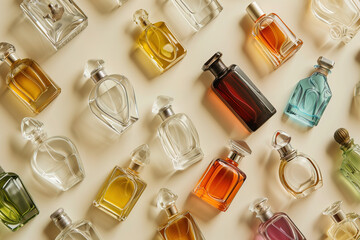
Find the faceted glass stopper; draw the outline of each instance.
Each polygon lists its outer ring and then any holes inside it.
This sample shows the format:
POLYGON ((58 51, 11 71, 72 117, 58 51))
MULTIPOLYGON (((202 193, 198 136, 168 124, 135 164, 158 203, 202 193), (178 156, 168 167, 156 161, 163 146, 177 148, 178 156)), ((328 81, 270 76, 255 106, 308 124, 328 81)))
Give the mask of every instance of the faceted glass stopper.
POLYGON ((323 215, 327 215, 332 216, 336 214, 341 211, 342 211, 341 208, 342 201, 338 201, 334 203, 323 211, 323 215))
POLYGON ((170 97, 161 95, 162 96, 158 96, 154 103, 152 107, 152 111, 154 114, 158 114, 162 109, 165 109, 171 106, 174 99, 170 97))
POLYGON ((349 133, 345 128, 340 128, 335 131, 334 136, 335 141, 341 145, 345 145, 349 143, 350 142, 350 138, 349 133))
POLYGON ((161 188, 157 196, 157 205, 160 209, 164 210, 174 205, 175 205, 176 199, 177 201, 178 196, 169 190, 170 189, 165 188, 161 188))
POLYGON ((150 163, 150 150, 148 145, 147 144, 143 144, 131 152, 131 160, 137 164, 138 165, 142 166, 146 165, 150 163))
POLYGON ((149 25, 150 23, 148 17, 149 15, 147 11, 143 9, 140 9, 136 11, 133 15, 133 21, 140 26, 144 27, 145 26, 149 25))
POLYGON ((22 135, 25 139, 29 140, 33 140, 37 139, 40 135, 44 134, 44 129, 43 131, 44 126, 45 125, 41 122, 33 118, 27 117, 25 117, 22 121, 21 125, 21 129, 22 135))
POLYGON ((1 42, 0 45, 0 61, 4 61, 10 54, 15 53, 15 48, 12 44, 5 42, 1 42))
POLYGON ((104 69, 104 60, 100 59, 90 59, 92 60, 88 60, 85 66, 84 71, 84 77, 87 79, 91 78, 93 74, 103 69, 104 69))
POLYGON ((229 143, 230 149, 234 151, 243 156, 251 155, 252 151, 246 142, 241 140, 240 141, 230 140, 229 143))
POLYGON ((283 131, 279 130, 274 133, 272 141, 272 146, 276 149, 280 149, 284 147, 290 143, 291 141, 291 136, 287 133, 283 131))
POLYGON ((249 210, 254 213, 258 216, 262 215, 265 212, 270 209, 270 206, 267 204, 268 200, 267 198, 259 198, 255 200, 254 200, 249 207, 249 210))

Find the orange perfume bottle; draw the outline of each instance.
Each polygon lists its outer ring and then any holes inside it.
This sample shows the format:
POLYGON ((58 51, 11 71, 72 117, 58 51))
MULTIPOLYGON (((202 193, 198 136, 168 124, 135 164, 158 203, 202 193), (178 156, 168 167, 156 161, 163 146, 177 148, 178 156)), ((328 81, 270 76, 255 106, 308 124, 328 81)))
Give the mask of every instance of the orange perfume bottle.
POLYGON ((238 168, 239 161, 244 157, 251 154, 251 148, 243 141, 238 141, 230 140, 230 154, 224 159, 220 158, 212 161, 194 189, 193 193, 203 200, 221 211, 226 211, 242 185, 246 179, 246 174, 238 168))
POLYGON ((301 39, 297 38, 294 34, 281 19, 279 16, 274 13, 266 14, 264 12, 256 2, 252 2, 246 9, 248 13, 251 18, 255 23, 252 34, 255 38, 263 51, 275 68, 279 67, 283 63, 295 54, 301 47, 303 43, 301 39))

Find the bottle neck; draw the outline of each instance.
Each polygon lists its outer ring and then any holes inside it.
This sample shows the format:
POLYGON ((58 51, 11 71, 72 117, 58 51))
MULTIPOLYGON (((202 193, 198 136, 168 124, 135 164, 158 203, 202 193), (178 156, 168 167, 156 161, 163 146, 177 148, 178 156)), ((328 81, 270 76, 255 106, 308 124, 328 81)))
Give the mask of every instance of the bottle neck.
POLYGON ((230 151, 227 157, 227 159, 231 160, 236 163, 237 166, 242 158, 243 160, 243 156, 238 153, 235 151, 230 151))
POLYGON ((297 156, 297 151, 289 144, 288 144, 276 150, 278 151, 280 155, 280 159, 282 160, 289 161, 293 159, 297 156))
POLYGON ((37 146, 38 145, 42 144, 47 138, 47 134, 44 132, 43 132, 39 133, 40 134, 34 136, 31 140, 32 143, 37 146))
POLYGON ((219 59, 213 63, 209 68, 210 72, 216 77, 214 78, 219 78, 226 72, 228 68, 227 67, 222 61, 223 60, 219 59))
POLYGON ((62 231, 64 229, 70 226, 71 224, 72 226, 72 221, 69 216, 65 213, 63 214, 56 219, 53 219, 53 220, 55 224, 58 228, 58 229, 62 231))
POLYGON ((91 74, 91 78, 94 82, 95 83, 99 82, 102 79, 107 76, 107 74, 104 69, 101 69, 91 74))
POLYGON ((169 208, 165 209, 166 215, 167 213, 168 218, 172 218, 174 216, 178 214, 178 210, 175 204, 173 206, 172 204, 169 208))
POLYGON ((139 164, 134 161, 131 161, 130 165, 129 163, 128 169, 135 173, 137 175, 143 170, 144 166, 139 164))
POLYGON ((257 214, 257 216, 262 222, 266 222, 274 216, 274 214, 271 210, 270 208, 265 211, 259 214, 257 214))
POLYGON ((13 53, 9 54, 5 59, 5 62, 10 66, 12 66, 14 63, 15 62, 18 60, 19 60, 19 59, 15 53, 13 53))
POLYGON ((342 222, 345 218, 346 220, 346 214, 341 210, 336 213, 332 215, 330 215, 331 219, 336 223, 342 222))
POLYGON ((150 21, 149 20, 144 18, 140 18, 138 22, 138 25, 144 30, 150 26, 152 25, 150 21))
POLYGON ((163 121, 169 117, 175 114, 171 106, 168 107, 160 110, 158 114, 161 118, 163 121))
POLYGON ((329 69, 319 65, 318 64, 315 68, 314 73, 313 71, 313 75, 315 73, 319 73, 325 76, 326 78, 331 71, 329 69))
POLYGON ((354 140, 352 139, 351 138, 349 142, 348 140, 348 142, 341 145, 340 148, 345 152, 352 148, 354 145, 354 140))

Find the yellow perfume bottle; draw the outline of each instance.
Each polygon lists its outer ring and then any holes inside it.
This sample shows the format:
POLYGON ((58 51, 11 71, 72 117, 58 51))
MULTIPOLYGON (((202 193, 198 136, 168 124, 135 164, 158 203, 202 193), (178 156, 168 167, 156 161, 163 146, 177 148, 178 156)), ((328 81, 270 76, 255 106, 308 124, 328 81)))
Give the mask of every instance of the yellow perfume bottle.
POLYGON ((133 17, 135 23, 139 25, 143 30, 138 39, 138 44, 145 53, 148 56, 161 72, 165 71, 184 58, 186 54, 186 50, 177 39, 168 27, 164 22, 159 22, 152 24, 148 18, 148 14, 144 9, 140 9, 135 12, 133 17))
POLYGON ((39 113, 60 94, 61 90, 40 67, 36 62, 30 59, 19 59, 16 55, 14 46, 3 41, 0 45, 0 62, 4 61, 10 66, 10 70, 6 78, 6 82, 10 90, 34 113, 39 113))
POLYGON ((128 168, 126 169, 116 166, 113 170, 103 185, 97 196, 95 201, 93 202, 94 206, 120 221, 124 221, 126 219, 136 203, 145 189, 147 185, 139 176, 139 173, 145 165, 149 164, 150 151, 148 145, 144 144, 135 149, 131 154, 131 162, 128 168))

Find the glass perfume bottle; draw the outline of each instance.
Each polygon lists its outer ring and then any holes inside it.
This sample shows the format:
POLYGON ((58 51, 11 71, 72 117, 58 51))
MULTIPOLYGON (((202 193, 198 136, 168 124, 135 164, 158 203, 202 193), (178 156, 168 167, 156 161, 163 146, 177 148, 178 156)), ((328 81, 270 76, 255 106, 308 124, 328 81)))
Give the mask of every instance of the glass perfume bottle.
POLYGON ((83 167, 77 148, 71 140, 65 137, 61 136, 48 137, 44 129, 44 124, 36 119, 26 117, 22 120, 21 127, 21 131, 24 138, 31 141, 35 147, 31 161, 31 165, 34 172, 44 180, 62 191, 66 191, 84 179, 85 175, 83 167))
POLYGON ((256 217, 260 219, 262 223, 259 225, 258 230, 259 234, 266 240, 306 240, 305 236, 301 232, 288 215, 282 212, 274 213, 271 211, 270 207, 267 203, 268 199, 266 198, 259 198, 252 203, 249 208, 250 211, 256 214, 256 217))
POLYGON ((135 94, 133 87, 128 79, 125 76, 114 74, 108 76, 104 69, 104 60, 89 60, 85 66, 84 75, 87 79, 90 78, 94 81, 95 85, 90 94, 89 99, 89 105, 91 110, 98 119, 118 134, 121 134, 136 122, 139 118, 135 94))
POLYGON ((137 41, 139 46, 161 72, 165 71, 184 58, 186 54, 186 50, 177 39, 172 32, 164 22, 159 22, 152 24, 148 19, 148 13, 142 9, 138 9, 134 14, 133 18, 134 22, 140 26, 143 30, 139 37, 137 41))
POLYGON ((275 69, 277 68, 295 54, 301 47, 303 43, 301 39, 297 38, 294 34, 281 19, 279 16, 274 13, 266 14, 265 13, 256 2, 252 2, 246 9, 248 14, 255 23, 252 33, 258 44, 265 55, 273 65, 275 69))
POLYGON ((36 62, 30 59, 19 59, 15 53, 15 47, 9 43, 1 42, 0 45, 0 62, 4 61, 10 66, 10 70, 6 77, 6 82, 10 90, 34 113, 39 113, 60 94, 61 90, 47 75, 36 62))
POLYGON ((154 114, 158 114, 163 121, 158 128, 158 135, 165 152, 172 161, 174 169, 179 170, 183 170, 195 163, 199 161, 203 158, 203 153, 200 147, 200 140, 196 129, 190 118, 186 115, 182 113, 175 114, 172 107, 173 98, 166 96, 158 96, 152 107, 152 111, 154 114))
POLYGON ((17 174, 13 173, 6 173, 0 166, 0 219, 9 230, 15 231, 26 224, 30 220, 40 213, 35 205, 30 195, 27 191, 21 180, 17 174))
POLYGON ((356 35, 360 28, 360 2, 357 0, 312 0, 311 8, 314 15, 319 19, 329 25, 330 29, 330 36, 334 39, 344 41, 342 42, 347 43, 356 35))
POLYGON ((359 215, 354 213, 350 213, 346 214, 341 208, 342 201, 337 201, 323 211, 323 214, 329 216, 333 221, 332 225, 328 231, 328 237, 333 240, 356 240, 360 238, 360 229, 358 223, 355 221, 359 219, 359 215))
POLYGON ((149 163, 150 150, 148 145, 144 144, 135 149, 131 154, 131 162, 128 168, 125 169, 118 166, 115 167, 103 185, 96 198, 96 199, 93 203, 96 207, 120 221, 124 221, 126 219, 145 189, 147 185, 139 176, 139 174, 143 167, 149 163))
POLYGON ((316 162, 311 158, 302 153, 298 153, 290 144, 291 140, 291 136, 283 131, 276 131, 273 136, 272 143, 273 147, 279 152, 281 162, 279 170, 279 174, 280 180, 284 188, 291 194, 296 198, 301 198, 306 196, 323 186, 322 175, 318 166, 316 162))
POLYGON ((129 0, 116 0, 117 5, 120 7, 128 1, 129 0))
POLYGON ((205 239, 190 212, 185 212, 179 213, 177 208, 175 204, 178 196, 169 190, 169 189, 163 188, 159 191, 157 198, 157 205, 159 209, 166 211, 168 218, 167 223, 159 227, 158 231, 164 240, 178 240, 182 239, 187 240, 205 240, 205 239))
POLYGON ((223 8, 217 0, 171 0, 174 4, 191 26, 197 31, 208 24, 211 21, 219 15, 223 8))
POLYGON ((328 59, 323 57, 319 57, 318 61, 318 65, 315 65, 315 70, 310 77, 304 79, 299 81, 292 94, 289 100, 284 112, 289 116, 311 127, 318 125, 320 119, 332 96, 330 88, 327 81, 327 76, 331 71, 335 63, 334 61, 328 59))
POLYGON ((63 208, 60 208, 53 213, 52 213, 50 217, 51 219, 61 232, 55 239, 56 240, 93 240, 100 240, 99 234, 97 232, 92 223, 86 220, 76 221, 78 222, 73 223, 71 219, 65 212, 63 208))
POLYGON ((341 165, 340 170, 341 174, 353 185, 358 192, 360 192, 360 146, 354 143, 354 140, 350 136, 347 130, 343 128, 338 128, 334 134, 334 138, 336 142, 340 144, 340 148, 343 152, 342 157, 343 157, 343 161, 341 165))
POLYGON ((87 17, 81 9, 77 6, 73 0, 23 0, 20 6, 25 14, 41 33, 49 40, 53 47, 57 50, 64 46, 69 41, 86 28, 88 24, 87 17))
POLYGON ((215 79, 212 84, 212 89, 234 114, 237 118, 243 122, 251 131, 255 131, 267 121, 270 117, 276 113, 276 110, 249 78, 240 68, 240 67, 234 64, 228 67, 221 60, 222 52, 217 52, 203 65, 202 70, 205 71, 209 70, 215 77, 215 79))
POLYGON ((200 179, 197 185, 193 190, 194 194, 206 202, 220 210, 225 212, 229 206, 246 179, 246 174, 239 169, 238 165, 241 159, 251 153, 250 147, 243 141, 238 141, 230 140, 229 145, 230 151, 226 159, 219 158, 212 161, 200 179))

